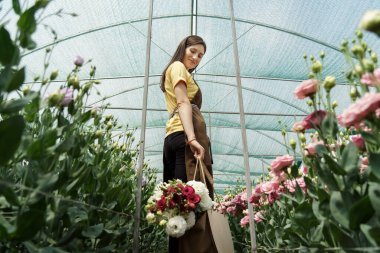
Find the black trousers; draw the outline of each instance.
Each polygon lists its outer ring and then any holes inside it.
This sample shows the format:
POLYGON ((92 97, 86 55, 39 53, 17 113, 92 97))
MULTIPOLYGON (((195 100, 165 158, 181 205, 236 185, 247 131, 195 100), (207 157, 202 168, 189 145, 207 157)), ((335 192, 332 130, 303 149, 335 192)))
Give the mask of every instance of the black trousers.
MULTIPOLYGON (((163 157, 164 171, 163 176, 164 182, 168 182, 168 180, 176 179, 180 179, 184 182, 187 182, 186 170, 185 161, 185 146, 186 144, 185 133, 182 131, 178 132, 175 132, 169 135, 165 139, 164 144, 163 157)), ((179 240, 173 237, 169 237, 169 253, 179 253, 179 240)))

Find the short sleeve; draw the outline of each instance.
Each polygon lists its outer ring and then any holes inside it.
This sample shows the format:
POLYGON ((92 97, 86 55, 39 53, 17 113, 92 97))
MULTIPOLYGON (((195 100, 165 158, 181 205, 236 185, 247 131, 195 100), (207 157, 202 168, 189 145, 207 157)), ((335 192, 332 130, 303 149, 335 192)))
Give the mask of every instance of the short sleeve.
POLYGON ((187 71, 183 63, 177 61, 173 63, 172 63, 169 69, 168 77, 170 80, 173 86, 173 89, 180 81, 184 81, 184 82, 187 86, 187 71))

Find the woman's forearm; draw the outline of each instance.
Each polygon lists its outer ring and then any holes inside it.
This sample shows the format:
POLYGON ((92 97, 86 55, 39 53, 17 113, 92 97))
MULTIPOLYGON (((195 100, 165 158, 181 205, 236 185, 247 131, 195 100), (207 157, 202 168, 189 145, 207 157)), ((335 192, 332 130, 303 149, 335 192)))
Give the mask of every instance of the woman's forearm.
POLYGON ((195 139, 196 136, 195 136, 193 124, 192 119, 192 107, 189 101, 185 101, 178 104, 179 107, 178 108, 180 118, 185 132, 189 141, 195 139))

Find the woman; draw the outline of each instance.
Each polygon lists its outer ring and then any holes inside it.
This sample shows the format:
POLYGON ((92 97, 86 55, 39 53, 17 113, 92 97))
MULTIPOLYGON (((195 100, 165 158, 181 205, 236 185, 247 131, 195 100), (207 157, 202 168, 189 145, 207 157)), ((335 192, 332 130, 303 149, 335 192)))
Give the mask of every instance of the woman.
MULTIPOLYGON (((161 79, 161 89, 165 95, 166 108, 171 115, 166 125, 166 135, 164 143, 164 151, 163 155, 164 169, 164 181, 175 179, 180 179, 184 182, 193 179, 197 159, 201 159, 204 163, 207 185, 209 189, 211 197, 213 197, 212 184, 212 177, 210 144, 206 132, 206 127, 202 116, 199 110, 201 106, 202 96, 199 87, 193 79, 191 75, 200 62, 206 51, 206 45, 202 38, 198 36, 189 36, 181 41, 174 55, 168 65, 163 72, 161 79)), ((199 253, 206 252, 208 253, 217 252, 211 234, 207 215, 202 215, 193 228, 187 231, 185 235, 178 239, 169 237, 169 253, 175 253, 179 252, 183 253, 190 252, 199 253)), ((199 180, 199 174, 196 178, 199 180)))

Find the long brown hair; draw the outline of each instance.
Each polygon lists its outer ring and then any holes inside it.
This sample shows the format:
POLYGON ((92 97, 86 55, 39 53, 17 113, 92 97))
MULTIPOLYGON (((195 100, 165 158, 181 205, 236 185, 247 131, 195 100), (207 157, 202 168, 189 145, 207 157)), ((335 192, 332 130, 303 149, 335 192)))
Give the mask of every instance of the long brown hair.
MULTIPOLYGON (((165 92, 165 78, 166 72, 168 68, 173 62, 178 61, 182 61, 185 55, 186 49, 187 48, 194 45, 199 45, 197 44, 203 45, 205 51, 206 53, 206 44, 202 38, 196 35, 192 35, 183 39, 179 44, 176 51, 168 64, 165 68, 162 74, 161 78, 160 87, 163 92, 165 92)), ((192 69, 188 69, 191 74, 195 69, 196 68, 192 69)))

